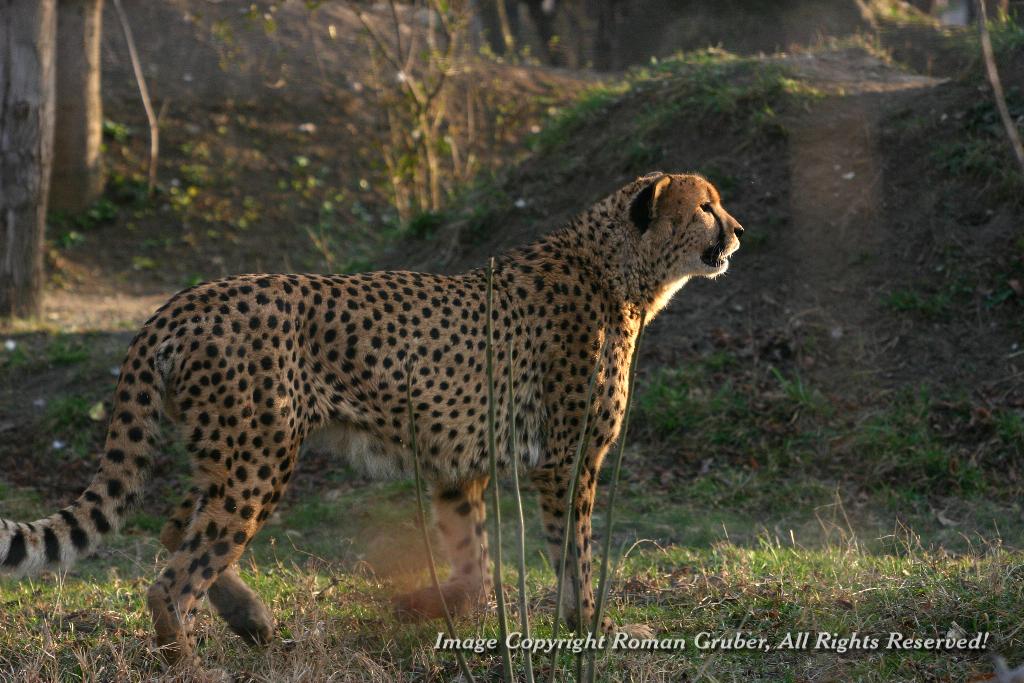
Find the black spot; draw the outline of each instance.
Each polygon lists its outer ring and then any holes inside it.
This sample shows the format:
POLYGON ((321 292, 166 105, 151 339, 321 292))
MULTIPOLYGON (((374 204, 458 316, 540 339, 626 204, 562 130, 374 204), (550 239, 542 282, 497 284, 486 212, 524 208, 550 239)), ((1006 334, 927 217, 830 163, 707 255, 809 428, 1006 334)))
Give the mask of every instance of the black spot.
POLYGON ((27 555, 24 535, 22 530, 18 529, 13 536, 11 540, 7 555, 3 562, 4 566, 16 567, 24 560, 27 555))
POLYGON ((107 518, 99 508, 93 508, 90 513, 90 516, 98 532, 102 534, 108 533, 111 529, 111 526, 107 518))
POLYGON ((75 527, 70 530, 70 536, 72 543, 77 550, 84 551, 88 546, 88 535, 79 527, 75 527))
POLYGON ((44 539, 46 558, 50 564, 59 562, 60 556, 60 545, 56 535, 52 529, 48 527, 44 529, 44 539))

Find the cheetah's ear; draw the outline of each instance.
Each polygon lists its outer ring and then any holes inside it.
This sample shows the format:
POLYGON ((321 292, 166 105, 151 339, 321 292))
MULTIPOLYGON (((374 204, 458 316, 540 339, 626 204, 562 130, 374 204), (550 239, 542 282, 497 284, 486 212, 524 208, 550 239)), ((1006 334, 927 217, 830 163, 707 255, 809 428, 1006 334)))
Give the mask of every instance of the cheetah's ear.
POLYGON ((647 230, 657 216, 657 200, 671 182, 671 176, 664 175, 659 178, 648 183, 635 197, 630 208, 630 217, 642 235, 647 230))

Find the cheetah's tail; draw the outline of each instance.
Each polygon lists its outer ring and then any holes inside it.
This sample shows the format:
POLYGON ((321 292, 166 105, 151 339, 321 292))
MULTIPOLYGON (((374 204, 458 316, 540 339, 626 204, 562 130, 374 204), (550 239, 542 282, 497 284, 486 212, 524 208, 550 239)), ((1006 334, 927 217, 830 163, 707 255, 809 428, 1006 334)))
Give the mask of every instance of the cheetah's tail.
POLYGON ((89 485, 77 500, 53 515, 30 523, 20 523, 0 518, 0 572, 19 576, 32 575, 46 569, 67 568, 97 548, 103 536, 120 528, 127 514, 139 499, 151 468, 153 447, 158 430, 158 420, 163 401, 164 378, 156 365, 156 338, 145 327, 132 343, 121 369, 103 455, 97 472, 89 485))

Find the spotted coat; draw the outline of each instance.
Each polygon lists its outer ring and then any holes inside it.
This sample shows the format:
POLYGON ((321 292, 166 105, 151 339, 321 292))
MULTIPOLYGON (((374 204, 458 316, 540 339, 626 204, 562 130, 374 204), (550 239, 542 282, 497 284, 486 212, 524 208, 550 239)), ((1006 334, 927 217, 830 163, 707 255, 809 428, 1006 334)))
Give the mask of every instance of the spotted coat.
MULTIPOLYGON (((268 642, 273 633, 273 615, 239 577, 233 565, 284 494, 303 445, 327 449, 378 475, 407 475, 413 470, 407 393, 412 397, 424 476, 432 487, 435 518, 453 573, 441 589, 448 607, 459 614, 477 606, 488 590, 484 495, 487 484, 486 273, 481 269, 454 276, 392 271, 347 275, 254 274, 231 277, 193 287, 174 296, 150 318, 132 342, 120 374, 99 471, 81 497, 58 513, 30 524, 0 520, 0 570, 21 575, 66 566, 95 549, 103 536, 119 527, 143 491, 162 414, 178 425, 190 457, 194 483, 163 529, 161 540, 172 555, 147 595, 159 644, 170 661, 193 656, 192 623, 196 601, 207 595, 234 631, 252 643, 268 642)), ((569 567, 582 586, 581 597, 568 585, 561 609, 571 619, 579 605, 586 620, 592 617, 591 518, 598 473, 604 455, 619 433, 626 401, 627 371, 644 313, 649 321, 691 276, 715 277, 725 271, 743 228, 722 208, 716 188, 699 176, 655 173, 639 178, 585 210, 560 231, 496 260, 493 311, 497 453, 499 468, 506 473, 514 456, 539 493, 546 538, 553 561, 560 554, 572 462, 587 412, 590 437, 573 506, 576 557, 569 567), (511 365, 519 450, 510 448, 509 400, 503 381, 511 365), (588 379, 597 367, 594 399, 587 404, 588 379)), ((438 593, 430 587, 395 598, 401 615, 436 617, 442 613, 438 593)))

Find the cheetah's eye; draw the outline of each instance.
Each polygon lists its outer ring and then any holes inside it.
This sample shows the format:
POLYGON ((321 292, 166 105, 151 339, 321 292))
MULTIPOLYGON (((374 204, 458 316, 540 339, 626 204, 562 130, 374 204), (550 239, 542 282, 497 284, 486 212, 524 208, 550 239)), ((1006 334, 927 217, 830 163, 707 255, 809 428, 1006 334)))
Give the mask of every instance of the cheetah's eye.
POLYGON ((707 213, 712 213, 712 206, 710 202, 706 202, 702 204, 701 203, 700 208, 701 210, 707 213))

